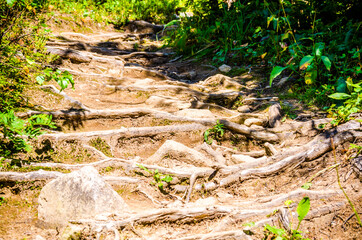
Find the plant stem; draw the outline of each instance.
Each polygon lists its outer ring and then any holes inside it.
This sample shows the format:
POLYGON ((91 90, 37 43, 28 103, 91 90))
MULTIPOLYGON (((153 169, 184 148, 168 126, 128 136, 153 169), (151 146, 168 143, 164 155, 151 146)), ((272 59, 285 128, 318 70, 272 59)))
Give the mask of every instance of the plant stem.
MULTIPOLYGON (((344 189, 341 184, 340 179, 338 167, 337 165, 335 168, 336 169, 337 177, 338 184, 343 193, 348 201, 350 205, 356 216, 358 222, 361 227, 362 227, 362 223, 358 213, 355 208, 354 205, 346 193, 344 189)), ((335 163, 336 164, 337 164, 337 160, 335 148, 334 142, 332 137, 331 140, 331 141, 333 152, 335 163)))

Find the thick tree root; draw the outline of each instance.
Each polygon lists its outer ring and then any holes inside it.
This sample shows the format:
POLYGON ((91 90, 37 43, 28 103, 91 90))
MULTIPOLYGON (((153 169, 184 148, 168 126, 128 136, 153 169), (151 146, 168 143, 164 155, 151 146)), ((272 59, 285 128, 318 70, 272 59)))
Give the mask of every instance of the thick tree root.
MULTIPOLYGON (((211 206, 209 207, 186 208, 180 209, 163 209, 155 210, 140 214, 133 215, 125 219, 116 221, 112 220, 106 221, 99 221, 90 219, 72 220, 68 221, 72 224, 87 226, 93 229, 97 229, 114 228, 120 230, 124 228, 128 225, 132 225, 136 224, 141 225, 147 225, 162 222, 176 222, 181 223, 198 222, 203 220, 226 216, 235 223, 256 217, 265 216, 283 208, 282 207, 263 209, 259 209, 241 210, 237 208, 225 206, 211 206)), ((330 213, 344 206, 344 203, 337 203, 330 206, 322 206, 321 208, 317 208, 308 214, 309 219, 330 213)))
MULTIPOLYGON (((65 174, 60 172, 54 171, 50 171, 38 170, 38 171, 22 173, 20 172, 0 172, 0 182, 22 182, 41 181, 45 181, 57 178, 65 174)), ((125 177, 107 176, 103 176, 104 180, 111 184, 116 185, 135 184, 141 182, 142 180, 135 178, 125 177)))
POLYGON ((180 132, 193 131, 206 130, 206 126, 199 124, 185 124, 183 125, 161 126, 151 127, 129 128, 123 128, 119 129, 102 131, 86 132, 68 133, 46 134, 43 135, 39 138, 48 138, 56 140, 73 139, 87 140, 87 139, 95 137, 110 137, 114 136, 132 138, 130 137, 147 136, 154 136, 158 134, 165 133, 180 132))
POLYGON ((331 138, 333 138, 334 145, 340 145, 347 141, 351 141, 362 136, 362 132, 357 132, 352 130, 362 130, 359 122, 351 121, 327 132, 320 134, 307 144, 297 150, 288 151, 287 152, 274 157, 281 159, 270 165, 264 167, 248 169, 240 171, 240 167, 236 166, 231 166, 220 169, 220 173, 230 174, 230 172, 237 172, 220 180, 220 182, 210 182, 203 184, 197 184, 195 187, 196 190, 213 190, 219 187, 225 187, 237 182, 241 182, 252 178, 267 177, 282 171, 295 164, 299 164, 305 161, 310 161, 317 158, 332 149, 331 138), (294 155, 287 155, 292 153, 294 155))

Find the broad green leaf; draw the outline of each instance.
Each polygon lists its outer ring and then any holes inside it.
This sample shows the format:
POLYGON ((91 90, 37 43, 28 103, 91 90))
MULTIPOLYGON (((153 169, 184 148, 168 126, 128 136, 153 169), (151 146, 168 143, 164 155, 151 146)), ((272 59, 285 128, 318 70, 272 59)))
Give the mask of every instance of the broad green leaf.
POLYGON ((36 80, 38 83, 38 84, 42 85, 44 83, 45 79, 45 77, 43 76, 38 76, 37 75, 36 80))
POLYGON ((314 70, 306 72, 305 77, 305 83, 308 85, 312 84, 313 83, 314 83, 317 77, 317 70, 314 70))
POLYGON ((271 73, 270 80, 270 86, 271 86, 274 79, 281 74, 283 70, 284 70, 288 67, 285 67, 275 66, 272 71, 271 73))
POLYGON ((351 77, 348 77, 346 81, 345 82, 349 91, 352 92, 353 90, 353 85, 352 87, 353 81, 351 77))
POLYGON ((269 27, 271 21, 273 21, 274 17, 275 16, 271 16, 267 18, 267 27, 269 27))
POLYGON ((351 95, 344 93, 335 93, 330 95, 327 97, 338 100, 343 100, 347 99, 351 97, 351 95))
POLYGON ((299 67, 302 70, 306 69, 311 63, 313 61, 314 57, 310 55, 306 55, 308 56, 304 56, 300 62, 299 67))
POLYGON ((315 54, 318 58, 322 56, 322 52, 324 48, 324 43, 322 42, 320 42, 316 44, 315 47, 315 54))
POLYGON ((14 4, 16 0, 6 0, 6 1, 8 5, 8 6, 12 7, 14 4))
POLYGON ((301 222, 307 214, 309 212, 310 208, 310 201, 309 197, 304 197, 299 203, 297 208, 298 218, 299 222, 301 222))
POLYGON ((327 56, 321 56, 321 58, 324 64, 328 71, 330 71, 331 67, 331 62, 327 56))
POLYGON ((356 92, 360 92, 362 89, 362 82, 355 84, 353 82, 351 78, 350 79, 349 81, 346 81, 348 87, 349 86, 354 88, 353 91, 356 92))
POLYGON ((266 229, 275 234, 279 236, 283 236, 285 234, 285 230, 284 229, 280 229, 273 226, 270 226, 268 223, 265 227, 266 229))
POLYGON ((281 38, 281 40, 284 40, 288 38, 289 36, 289 31, 285 33, 284 33, 281 38))

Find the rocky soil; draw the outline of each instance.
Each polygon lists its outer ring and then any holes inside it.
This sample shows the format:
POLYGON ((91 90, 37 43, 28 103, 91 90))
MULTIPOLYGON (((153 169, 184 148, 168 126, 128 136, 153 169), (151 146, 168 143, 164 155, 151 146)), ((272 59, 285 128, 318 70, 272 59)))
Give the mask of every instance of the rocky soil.
MULTIPOLYGON (((37 154, 31 155, 21 168, 10 172, 0 172, 2 202, 0 206, 0 239, 255 239, 263 239, 265 224, 295 229, 297 224, 296 206, 305 195, 311 199, 311 209, 300 229, 305 237, 312 239, 360 239, 362 231, 347 201, 337 183, 336 167, 338 168, 342 185, 358 211, 362 215, 362 194, 359 170, 354 170, 356 151, 349 149, 350 143, 361 145, 361 122, 356 119, 334 128, 328 123, 332 120, 321 114, 308 111, 293 100, 279 100, 275 95, 263 93, 270 92, 261 74, 254 70, 231 77, 225 75, 214 66, 190 60, 182 60, 167 49, 161 49, 162 43, 156 39, 152 25, 138 30, 136 25, 128 32, 103 32, 87 34, 73 32, 57 31, 47 44, 48 51, 61 57, 55 64, 59 69, 70 72, 75 78, 75 89, 59 92, 55 83, 36 89, 29 89, 27 93, 37 111, 18 113, 22 117, 42 113, 51 114, 59 128, 42 135, 35 143, 37 154), (287 105, 299 114, 295 120, 283 119, 287 105), (307 182, 313 183, 308 191, 300 187, 307 182), (284 203, 287 199, 295 201, 287 208, 284 203), (91 191, 94 187, 108 188, 100 191, 91 191), (77 176, 72 184, 67 176, 77 176), (123 206, 114 206, 115 201, 123 206)), ((272 234, 264 239, 273 239, 272 234)))

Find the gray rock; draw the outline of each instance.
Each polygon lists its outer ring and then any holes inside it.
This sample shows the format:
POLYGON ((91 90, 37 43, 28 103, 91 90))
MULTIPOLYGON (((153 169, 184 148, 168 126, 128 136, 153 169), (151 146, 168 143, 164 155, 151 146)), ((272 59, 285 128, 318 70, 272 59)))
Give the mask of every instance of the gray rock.
POLYGON ((224 64, 219 67, 219 71, 226 73, 231 71, 231 67, 225 64, 224 64))
POLYGON ((281 117, 282 119, 281 111, 281 107, 279 103, 271 106, 268 111, 269 121, 269 126, 272 128, 277 127, 281 125, 281 117))
POLYGON ((241 113, 247 113, 251 112, 252 109, 251 108, 249 105, 243 105, 239 107, 238 107, 237 111, 241 113))
POLYGON ((123 200, 102 178, 94 167, 89 166, 57 178, 45 185, 39 196, 38 217, 40 222, 42 222, 49 227, 61 227, 67 225, 68 221, 72 219, 76 220, 78 219, 91 218, 102 213, 112 213, 125 214, 125 210, 127 206, 123 200))

